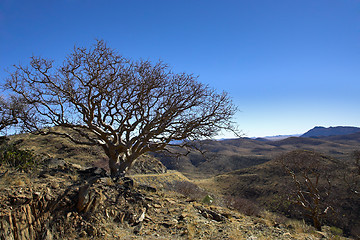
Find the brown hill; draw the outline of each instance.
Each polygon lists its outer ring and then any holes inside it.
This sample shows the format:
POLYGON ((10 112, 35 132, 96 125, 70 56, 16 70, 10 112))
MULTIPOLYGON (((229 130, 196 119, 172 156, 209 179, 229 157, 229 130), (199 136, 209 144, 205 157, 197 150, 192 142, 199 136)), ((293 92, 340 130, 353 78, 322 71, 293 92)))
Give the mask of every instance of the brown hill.
POLYGON ((322 153, 341 160, 347 160, 353 151, 358 149, 360 137, 360 134, 355 134, 342 137, 330 137, 322 139, 318 139, 297 137, 292 137, 277 141, 266 141, 244 138, 225 140, 219 141, 211 140, 203 141, 201 146, 205 153, 193 152, 185 157, 177 158, 165 156, 157 154, 155 156, 160 159, 165 166, 170 169, 178 170, 193 178, 200 178, 207 177, 257 165, 268 161, 286 152, 299 149, 314 151, 322 153))
POLYGON ((333 142, 345 144, 359 144, 360 142, 360 132, 356 133, 344 135, 334 136, 325 137, 321 137, 320 139, 333 142))
MULTIPOLYGON (((53 160, 44 162, 41 168, 26 172, 20 172, 1 164, 0 169, 0 239, 34 240, 39 239, 152 239, 280 239, 330 239, 335 237, 334 232, 325 227, 321 233, 300 222, 289 220, 280 220, 268 213, 265 217, 246 216, 228 208, 195 201, 177 192, 166 190, 165 185, 169 184, 169 180, 182 181, 188 180, 180 174, 171 172, 160 174, 134 175, 135 183, 129 178, 122 178, 116 181, 111 180, 100 168, 83 169, 64 160, 53 160), (146 184, 154 185, 158 187, 152 187, 146 184)), ((336 236, 338 240, 346 238, 336 236)))
MULTIPOLYGON (((294 150, 263 164, 223 174, 207 179, 196 181, 200 186, 211 189, 213 191, 223 195, 230 195, 234 197, 243 198, 253 201, 269 210, 284 214, 289 217, 304 218, 304 209, 297 207, 294 201, 289 201, 296 190, 294 180, 284 168, 279 159, 286 161, 294 161, 299 167, 305 159, 308 167, 311 171, 310 178, 314 181, 316 174, 321 174, 318 187, 324 194, 328 184, 327 179, 331 184, 331 188, 330 195, 325 198, 324 202, 331 202, 331 206, 334 207, 334 212, 325 218, 324 216, 324 223, 337 226, 343 229, 349 234, 360 236, 357 229, 360 229, 360 196, 355 192, 359 190, 360 175, 356 175, 356 170, 347 164, 325 155, 305 150, 294 150), (350 185, 356 186, 357 190, 353 191, 350 185)), ((300 179, 305 170, 298 170, 298 179, 300 179)), ((305 216, 305 219, 311 220, 305 216)))
MULTIPOLYGON (((169 169, 181 171, 189 177, 194 178, 202 178, 207 177, 257 165, 268 161, 286 152, 298 149, 302 149, 320 152, 338 159, 346 160, 353 151, 358 149, 360 141, 360 133, 350 135, 330 137, 322 139, 303 138, 299 137, 293 137, 277 141, 263 141, 246 138, 232 139, 219 141, 209 140, 201 142, 205 155, 195 151, 185 157, 176 158, 157 154, 146 155, 140 158, 135 164, 132 174, 149 172, 158 173, 165 171, 165 167, 169 169), (155 168, 150 168, 146 166, 150 160, 152 162, 151 166, 159 166, 155 168), (163 162, 159 164, 158 159, 163 162)), ((18 146, 23 148, 30 149, 46 158, 61 158, 86 167, 95 166, 108 168, 106 155, 100 147, 91 147, 84 145, 77 145, 66 139, 55 136, 42 136, 26 134, 11 136, 12 142, 17 142, 18 146)))
MULTIPOLYGON (((20 134, 18 135, 10 136, 10 142, 15 144, 20 148, 31 150, 38 155, 42 156, 43 159, 65 159, 71 163, 80 165, 84 167, 100 167, 109 170, 107 157, 100 146, 91 146, 75 144, 68 139, 57 136, 49 135, 20 134)), ((167 171, 166 167, 157 159, 147 154, 137 159, 129 174, 163 173, 167 171)))

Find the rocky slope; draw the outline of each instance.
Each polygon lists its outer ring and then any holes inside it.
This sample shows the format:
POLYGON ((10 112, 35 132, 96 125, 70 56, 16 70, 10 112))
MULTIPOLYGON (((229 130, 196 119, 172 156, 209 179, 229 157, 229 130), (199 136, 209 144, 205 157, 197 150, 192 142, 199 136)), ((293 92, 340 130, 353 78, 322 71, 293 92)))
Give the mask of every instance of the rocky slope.
MULTIPOLYGON (((300 222, 295 223, 290 220, 284 220, 280 217, 269 217, 263 214, 250 217, 224 207, 233 204, 222 204, 222 198, 215 199, 216 205, 201 204, 201 200, 208 193, 213 193, 212 188, 217 185, 225 190, 224 186, 217 184, 223 181, 230 186, 239 187, 245 185, 253 192, 264 184, 253 181, 254 176, 243 171, 239 171, 240 178, 235 177, 221 179, 221 174, 217 183, 204 184, 204 189, 199 189, 192 181, 175 171, 168 171, 164 165, 155 158, 149 155, 142 156, 135 164, 130 176, 136 181, 133 187, 129 178, 114 182, 106 175, 107 161, 101 149, 94 147, 75 145, 65 139, 51 136, 25 135, 11 136, 12 141, 22 148, 31 149, 46 160, 40 169, 27 173, 20 173, 13 169, 0 166, 0 231, 0 239, 151 239, 313 239, 330 237, 335 234, 325 228, 323 232, 318 232, 300 222), (188 190, 178 191, 185 187, 198 194, 196 200, 187 194, 188 190), (91 168, 86 171, 82 168, 91 168), (248 184, 245 179, 251 180, 248 184)), ((261 158, 265 153, 272 156, 298 147, 322 149, 329 151, 342 149, 335 154, 344 155, 358 145, 358 141, 345 142, 303 138, 292 138, 281 141, 265 142, 248 139, 241 139, 205 142, 212 155, 204 161, 198 157, 187 159, 191 169, 186 176, 201 176, 200 171, 210 174, 244 168, 246 164, 253 165, 265 161, 261 158)), ((182 162, 175 162, 183 167, 182 162)))
POLYGON ((134 183, 130 178, 124 178, 114 181, 108 177, 103 169, 99 168, 82 169, 77 165, 62 161, 54 161, 37 172, 27 173, 20 173, 10 169, 1 168, 0 187, 0 239, 110 239, 278 239, 320 239, 333 237, 329 231, 318 232, 309 227, 302 227, 300 231, 296 223, 280 222, 275 219, 246 216, 226 208, 197 202, 187 198, 179 193, 152 187, 142 184, 140 180, 134 183))
POLYGON ((309 211, 304 209, 298 204, 296 204, 297 196, 296 192, 301 190, 309 202, 313 205, 317 199, 319 209, 324 206, 331 206, 331 210, 326 214, 322 216, 324 224, 335 226, 342 229, 346 234, 360 237, 360 201, 359 190, 360 176, 358 173, 358 168, 354 165, 349 165, 325 155, 310 151, 304 150, 296 150, 287 153, 266 163, 252 167, 222 174, 208 179, 197 180, 196 183, 205 188, 211 189, 223 195, 230 195, 237 198, 243 198, 274 212, 278 212, 293 218, 306 219, 310 224, 312 221, 308 215, 309 211), (311 199, 307 193, 316 188, 316 198, 311 199), (288 171, 284 169, 284 164, 292 166, 291 170, 294 175, 290 175, 288 171))

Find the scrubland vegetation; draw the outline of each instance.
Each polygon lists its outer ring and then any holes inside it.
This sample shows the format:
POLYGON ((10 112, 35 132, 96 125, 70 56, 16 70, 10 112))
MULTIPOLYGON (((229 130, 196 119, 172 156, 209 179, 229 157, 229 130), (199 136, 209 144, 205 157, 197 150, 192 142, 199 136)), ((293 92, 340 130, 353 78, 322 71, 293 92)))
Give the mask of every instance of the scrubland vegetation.
MULTIPOLYGON (((308 150, 296 150, 282 154, 262 164, 216 175, 209 178, 192 178, 192 173, 184 172, 188 177, 182 175, 174 170, 166 171, 164 167, 149 155, 142 158, 142 162, 135 166, 131 176, 139 186, 151 192, 153 188, 157 191, 175 192, 186 198, 183 204, 199 203, 205 208, 199 206, 201 214, 210 218, 216 217, 219 210, 207 213, 216 206, 238 212, 243 215, 251 217, 252 226, 266 226, 270 229, 279 228, 291 232, 288 234, 310 234, 317 237, 318 232, 316 227, 310 227, 314 222, 312 209, 319 209, 317 218, 321 224, 322 233, 328 236, 350 236, 356 238, 359 220, 359 177, 358 152, 351 152, 341 160, 308 150), (306 205, 299 202, 299 193, 303 194, 306 205), (146 165, 147 161, 152 164, 146 165)), ((2 180, 8 179, 8 183, 2 182, 3 189, 8 188, 10 183, 22 188, 27 185, 36 186, 35 182, 41 168, 46 167, 46 159, 64 159, 73 163, 77 166, 81 165, 89 167, 93 164, 106 168, 106 157, 101 150, 94 147, 80 146, 58 137, 30 135, 24 134, 10 137, 10 141, 4 141, 2 147, 2 153, 8 149, 22 153, 31 153, 30 158, 23 158, 27 154, 14 155, 20 157, 15 165, 8 161, 2 161, 1 168, 3 173, 2 180), (22 171, 32 173, 28 176, 14 174, 22 171), (34 168, 33 162, 39 167, 34 168), (10 169, 6 175, 5 169, 10 169), (14 176, 9 178, 9 173, 14 176)), ((73 181, 81 181, 82 177, 76 175, 74 171, 70 176, 73 181)), ((240 236, 240 231, 232 234, 240 236)), ((179 201, 171 197, 172 201, 179 201)), ((194 231, 190 226, 189 231, 194 231)), ((192 236, 197 236, 195 231, 192 236)), ((113 181, 109 179, 109 185, 113 181)), ((303 238, 298 235, 298 239, 303 238)))

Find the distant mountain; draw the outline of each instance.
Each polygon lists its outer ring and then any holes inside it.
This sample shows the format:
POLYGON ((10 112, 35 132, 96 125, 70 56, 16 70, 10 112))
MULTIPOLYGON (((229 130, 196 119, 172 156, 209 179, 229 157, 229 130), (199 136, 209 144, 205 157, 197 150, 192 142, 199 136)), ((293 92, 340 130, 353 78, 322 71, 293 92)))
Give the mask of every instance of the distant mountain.
POLYGON ((306 134, 301 135, 301 137, 321 137, 334 136, 351 134, 355 133, 360 132, 360 128, 356 127, 341 126, 333 127, 326 128, 324 127, 317 126, 305 133, 306 134))

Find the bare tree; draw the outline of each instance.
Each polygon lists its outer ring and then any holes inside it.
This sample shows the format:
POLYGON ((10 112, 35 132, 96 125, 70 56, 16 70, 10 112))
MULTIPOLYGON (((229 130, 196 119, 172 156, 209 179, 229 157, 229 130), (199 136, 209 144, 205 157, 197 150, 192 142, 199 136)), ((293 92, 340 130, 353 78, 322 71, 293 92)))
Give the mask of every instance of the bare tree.
MULTIPOLYGON (((4 96, 0 96, 0 132, 4 132, 7 128, 17 125, 20 123, 24 123, 24 119, 27 118, 31 119, 30 118, 29 114, 28 116, 29 110, 28 112, 27 106, 23 100, 23 99, 12 96, 8 96, 6 99, 4 96)), ((26 126, 22 124, 22 128, 26 126)))
POLYGON ((350 161, 350 164, 347 162, 341 166, 342 172, 342 178, 344 182, 347 186, 348 191, 351 193, 350 195, 354 194, 358 196, 360 195, 360 150, 354 150, 351 155, 352 161, 350 161))
POLYGON ((301 207, 305 216, 309 217, 313 222, 314 227, 320 230, 322 220, 330 211, 334 210, 332 204, 328 201, 332 186, 330 179, 328 164, 326 158, 320 154, 311 151, 301 150, 297 150, 289 153, 285 154, 278 158, 286 173, 290 175, 292 179, 292 189, 290 191, 290 200, 301 207))
POLYGON ((109 165, 112 177, 125 172, 140 155, 150 151, 154 152, 164 150, 167 146, 175 143, 184 147, 194 140, 214 137, 222 129, 237 131, 231 120, 236 111, 236 107, 232 103, 227 93, 219 93, 207 86, 197 81, 197 77, 187 73, 174 74, 164 62, 158 62, 154 64, 149 61, 132 61, 123 57, 107 46, 105 42, 100 40, 96 42, 92 48, 82 48, 76 47, 61 66, 55 67, 53 61, 38 57, 32 57, 29 66, 14 65, 14 70, 7 80, 6 87, 22 97, 36 113, 31 122, 27 123, 29 128, 45 134, 55 134, 68 138, 77 144, 99 145, 103 148, 109 159, 109 165))

